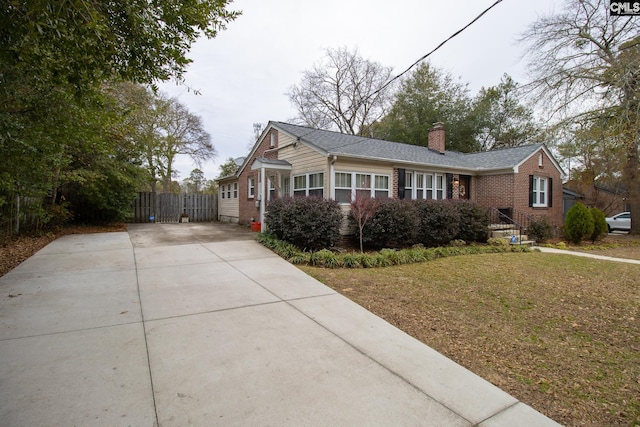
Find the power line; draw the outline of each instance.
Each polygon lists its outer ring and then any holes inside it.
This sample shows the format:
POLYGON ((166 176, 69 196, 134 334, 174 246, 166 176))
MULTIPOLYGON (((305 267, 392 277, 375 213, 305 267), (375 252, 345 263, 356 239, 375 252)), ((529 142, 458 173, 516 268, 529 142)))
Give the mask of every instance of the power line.
POLYGON ((380 88, 375 91, 368 96, 365 101, 375 95, 379 93, 404 75, 421 62, 427 58, 438 50, 448 42, 457 36, 465 30, 472 25, 493 8, 498 4, 502 2, 502 0, 496 0, 494 3, 483 11, 471 21, 463 27, 454 33, 429 52, 421 57, 405 70, 401 73, 390 80, 386 83, 380 88))

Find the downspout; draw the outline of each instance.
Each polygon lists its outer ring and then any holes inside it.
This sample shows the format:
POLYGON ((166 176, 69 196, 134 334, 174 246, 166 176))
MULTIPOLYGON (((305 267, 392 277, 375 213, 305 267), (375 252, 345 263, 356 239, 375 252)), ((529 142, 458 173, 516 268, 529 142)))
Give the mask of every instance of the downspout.
POLYGON ((330 161, 330 177, 329 175, 330 180, 329 181, 330 185, 329 190, 329 195, 330 199, 335 200, 335 172, 334 165, 337 160, 337 156, 333 155, 332 159, 330 161))
POLYGON ((261 232, 266 232, 266 227, 264 222, 265 204, 265 185, 266 171, 263 165, 260 169, 261 178, 259 195, 260 199, 260 216, 261 232))

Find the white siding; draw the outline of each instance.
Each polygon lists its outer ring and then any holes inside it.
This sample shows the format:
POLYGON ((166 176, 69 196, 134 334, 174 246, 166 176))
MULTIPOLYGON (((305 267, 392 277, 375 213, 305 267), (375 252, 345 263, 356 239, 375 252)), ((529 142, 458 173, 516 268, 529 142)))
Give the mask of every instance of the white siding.
POLYGON ((218 197, 218 220, 224 222, 232 222, 237 223, 239 220, 239 200, 240 194, 238 194, 238 197, 234 198, 233 184, 239 181, 227 181, 220 185, 218 197), (231 186, 231 198, 227 198, 226 190, 225 193, 225 198, 222 198, 222 188, 223 184, 225 187, 230 184, 231 186))
POLYGON ((369 173, 373 173, 383 175, 393 176, 393 166, 390 164, 384 164, 377 162, 360 162, 349 160, 341 160, 339 157, 334 166, 334 170, 337 172, 348 172, 369 173))
POLYGON ((327 166, 327 158, 316 151, 310 148, 303 143, 299 143, 296 147, 289 146, 281 150, 278 155, 278 159, 288 161, 292 166, 292 175, 296 175, 304 173, 321 172, 326 172, 327 166))

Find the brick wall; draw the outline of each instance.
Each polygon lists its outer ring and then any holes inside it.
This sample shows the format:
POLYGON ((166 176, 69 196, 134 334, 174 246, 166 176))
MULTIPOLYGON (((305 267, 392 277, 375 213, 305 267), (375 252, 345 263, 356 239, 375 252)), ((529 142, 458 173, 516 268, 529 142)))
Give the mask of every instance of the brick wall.
MULTIPOLYGON (((472 181, 472 199, 482 206, 486 207, 501 208, 510 208, 514 206, 514 174, 501 174, 497 175, 488 175, 475 177, 476 179, 472 181)), ((527 196, 528 198, 528 189, 527 196)))
POLYGON ((562 178, 559 171, 555 168, 551 161, 546 155, 543 150, 540 150, 519 167, 519 172, 515 177, 515 187, 514 208, 529 215, 538 217, 545 216, 553 225, 562 226, 562 178), (534 208, 529 206, 529 175, 551 178, 553 187, 552 192, 552 207, 534 208), (539 154, 542 153, 542 165, 539 165, 539 154))
POLYGON ((518 212, 534 217, 545 216, 553 225, 562 226, 562 181, 560 173, 554 166, 551 161, 541 149, 520 166, 517 174, 506 174, 478 176, 472 190, 477 202, 483 206, 497 208, 511 208, 518 212), (552 178, 552 207, 529 207, 530 175, 548 178, 552 178), (539 152, 543 155, 542 166, 539 166, 539 152))
MULTIPOLYGON (((259 192, 258 184, 259 176, 259 171, 255 171, 251 170, 251 165, 256 157, 263 157, 271 159, 277 159, 277 151, 274 150, 278 147, 278 130, 272 129, 265 134, 263 138, 259 143, 251 158, 247 160, 245 168, 239 176, 239 224, 248 224, 252 218, 258 222, 260 213, 259 206, 256 208, 256 203, 259 192), (255 195, 252 199, 248 197, 248 178, 254 177, 255 187, 255 195), (274 134, 274 140, 275 146, 271 148, 271 135, 274 134)), ((267 191, 266 183, 262 183, 265 185, 265 196, 267 191)))
POLYGON ((428 137, 428 147, 443 154, 445 153, 445 131, 443 123, 436 123, 433 128, 429 130, 428 137))

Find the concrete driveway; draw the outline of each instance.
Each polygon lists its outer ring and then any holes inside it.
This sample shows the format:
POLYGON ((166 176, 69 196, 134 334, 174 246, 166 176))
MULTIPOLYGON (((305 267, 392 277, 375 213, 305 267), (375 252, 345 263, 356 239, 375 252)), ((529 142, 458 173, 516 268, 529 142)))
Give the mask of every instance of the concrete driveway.
POLYGON ((67 236, 56 240, 0 280, 0 423, 4 426, 160 426, 267 425, 348 426, 358 425, 511 426, 552 426, 556 423, 298 270, 254 241, 252 234, 237 226, 221 224, 130 225, 129 232, 67 236))

